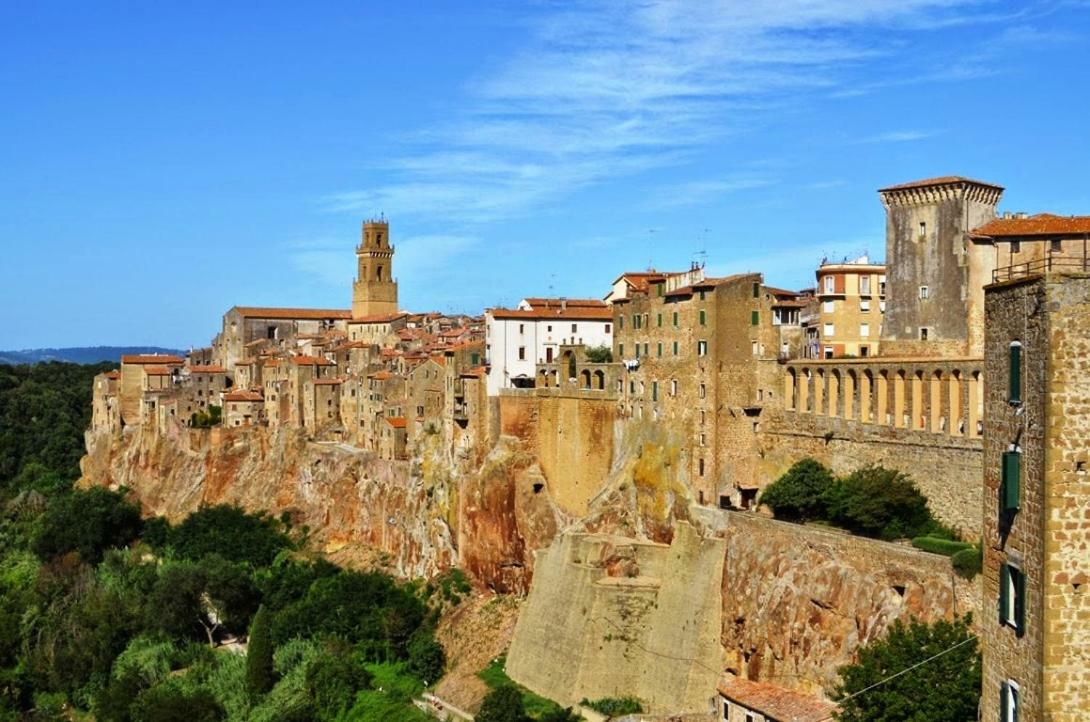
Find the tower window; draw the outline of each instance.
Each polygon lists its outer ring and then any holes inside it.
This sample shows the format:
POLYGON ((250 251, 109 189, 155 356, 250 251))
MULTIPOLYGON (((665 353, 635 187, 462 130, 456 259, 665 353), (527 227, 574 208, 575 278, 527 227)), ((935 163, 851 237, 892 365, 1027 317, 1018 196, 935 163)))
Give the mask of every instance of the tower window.
POLYGON ((1022 343, 1015 341, 1009 345, 1008 378, 1008 402, 1013 405, 1017 405, 1021 403, 1021 373, 1022 351, 1022 343))
POLYGON ((376 267, 376 280, 382 280, 383 269, 384 268, 380 265, 376 267))
POLYGON ((1021 569, 1005 562, 1000 569, 1000 600, 999 604, 1000 624, 1011 627, 1015 630, 1017 636, 1021 637, 1024 632, 1025 596, 1025 576, 1021 569))
POLYGON ((1021 452, 1015 447, 1008 451, 1003 453, 1002 460, 1000 494, 1001 507, 1003 511, 1008 512, 1017 511, 1020 507, 1020 462, 1021 452))
POLYGON ((924 285, 919 287, 919 297, 922 301, 929 298, 929 287, 924 285))
POLYGON ((926 222, 922 221, 919 224, 919 239, 922 240, 924 239, 927 233, 927 226, 926 222))
POLYGON ((1001 683, 1000 696, 1000 722, 1017 722, 1020 718, 1020 690, 1018 684, 1012 680, 1009 679, 1001 683))
POLYGON ((929 340, 929 328, 925 327, 921 327, 919 330, 919 340, 924 341, 929 340))

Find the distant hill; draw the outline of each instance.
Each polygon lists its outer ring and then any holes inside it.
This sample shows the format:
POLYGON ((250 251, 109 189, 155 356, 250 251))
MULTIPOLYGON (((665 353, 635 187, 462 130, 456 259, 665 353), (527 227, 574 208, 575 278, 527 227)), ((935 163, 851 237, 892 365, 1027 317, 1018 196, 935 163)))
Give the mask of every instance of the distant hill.
POLYGON ((103 362, 119 362, 122 355, 135 354, 151 354, 155 353, 184 355, 184 351, 159 347, 145 346, 128 347, 108 346, 98 346, 94 347, 47 348, 10 351, 0 351, 0 364, 31 364, 47 361, 60 361, 83 364, 89 364, 103 362))

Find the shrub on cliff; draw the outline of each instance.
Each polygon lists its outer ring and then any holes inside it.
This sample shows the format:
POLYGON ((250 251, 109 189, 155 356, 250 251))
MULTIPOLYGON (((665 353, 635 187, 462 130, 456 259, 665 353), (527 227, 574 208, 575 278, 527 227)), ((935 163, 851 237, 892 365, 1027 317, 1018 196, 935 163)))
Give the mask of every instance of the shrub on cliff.
POLYGON ((644 711, 642 703, 639 699, 632 697, 622 697, 618 698, 602 698, 597 700, 591 701, 585 699, 580 703, 584 706, 611 717, 624 715, 641 713, 644 711))
POLYGON ((420 629, 412 635, 408 647, 408 670, 410 674, 428 684, 434 684, 442 677, 446 662, 446 657, 444 649, 436 640, 433 632, 429 629, 420 629))
POLYGON ((529 718, 525 710, 521 692, 511 686, 501 686, 491 691, 484 699, 480 710, 475 717, 476 722, 527 722, 529 718))
POLYGON ((927 506, 927 500, 908 477, 899 471, 879 466, 866 466, 835 482, 823 495, 828 521, 860 535, 888 540, 926 535, 938 526, 927 506))
POLYGON ((191 514, 168 534, 168 543, 177 556, 188 559, 199 559, 210 554, 217 554, 231 561, 248 563, 255 567, 264 567, 269 565, 280 551, 290 546, 290 539, 282 532, 280 522, 266 515, 250 514, 237 507, 228 505, 216 505, 202 508, 191 514))
POLYGON ((98 562, 106 550, 113 547, 124 547, 137 538, 142 526, 139 509, 136 505, 126 500, 124 493, 111 491, 103 488, 95 488, 84 491, 78 491, 53 498, 40 520, 33 542, 33 549, 40 558, 47 560, 73 551, 78 552, 82 560, 93 563, 98 562))
POLYGON ((825 515, 825 507, 824 496, 833 484, 834 477, 830 470, 812 458, 804 458, 796 463, 778 479, 766 488, 760 498, 760 503, 768 506, 776 518, 797 522, 823 519, 825 515))
POLYGON ((863 647, 859 652, 858 661, 839 669, 840 679, 833 696, 841 704, 837 719, 843 722, 913 722, 920 719, 935 722, 959 722, 976 719, 981 683, 981 663, 977 640, 970 627, 969 616, 953 622, 941 620, 929 625, 915 620, 894 622, 886 636, 863 647), (898 676, 892 675, 912 669, 898 676))

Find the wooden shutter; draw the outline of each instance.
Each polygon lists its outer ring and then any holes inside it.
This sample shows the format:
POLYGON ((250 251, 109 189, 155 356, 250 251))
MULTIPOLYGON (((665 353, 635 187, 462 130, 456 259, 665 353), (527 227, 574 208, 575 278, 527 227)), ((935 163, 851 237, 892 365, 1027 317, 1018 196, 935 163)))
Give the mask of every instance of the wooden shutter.
POLYGON ((756 326, 759 324, 759 311, 755 310, 751 312, 751 325, 756 326))
POLYGON ((1001 492, 1002 507, 1003 511, 1017 511, 1020 507, 1020 453, 1016 451, 1003 452, 1002 463, 1001 492))
POLYGON ((1009 692, 1010 688, 1008 682, 1002 682, 1000 686, 1000 711, 999 722, 1008 722, 1009 714, 1009 692))
POLYGON ((1007 622, 1006 611, 1008 607, 1010 580, 1010 567, 1005 563, 1000 566, 999 587, 999 623, 1004 626, 1007 622))
POLYGON ((1014 584, 1014 606, 1015 626, 1017 637, 1023 636, 1025 625, 1025 576, 1021 569, 1012 569, 1011 574, 1014 584))
POLYGON ((1009 348, 1009 361, 1008 398, 1010 403, 1021 403, 1021 374, 1022 346, 1014 342, 1009 348))

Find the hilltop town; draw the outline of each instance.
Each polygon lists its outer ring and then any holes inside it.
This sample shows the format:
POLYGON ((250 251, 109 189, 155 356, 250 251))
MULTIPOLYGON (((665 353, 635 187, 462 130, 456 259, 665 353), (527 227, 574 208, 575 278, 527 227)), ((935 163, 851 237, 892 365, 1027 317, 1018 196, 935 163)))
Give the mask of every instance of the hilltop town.
POLYGON ((1002 186, 953 176, 893 185, 877 191, 886 217, 885 263, 861 258, 822 261, 808 289, 773 288, 759 271, 715 278, 697 264, 674 270, 615 270, 603 277, 601 298, 525 297, 513 308, 491 308, 476 316, 406 311, 399 306, 395 246, 386 219, 363 222, 350 307, 342 309, 232 307, 210 345, 184 355, 124 355, 119 370, 96 376, 84 484, 125 485, 159 511, 225 499, 299 515, 333 552, 355 542, 393 556, 402 575, 428 575, 458 565, 492 591, 525 595, 506 661, 511 678, 563 704, 615 694, 636 694, 656 713, 702 712, 714 698, 717 719, 788 719, 786 709, 827 715, 829 686, 838 667, 898 618, 949 619, 971 611, 984 656, 981 719, 1074 720, 1090 692, 1090 599, 1087 368, 1090 364, 1090 217, 1000 212, 1002 186), (936 519, 983 548, 983 573, 971 580, 952 574, 949 559, 899 544, 774 520, 760 504, 763 490, 803 458, 814 458, 840 474, 875 463, 910 474, 936 519), (648 649, 670 649, 674 660, 655 659, 648 649))

